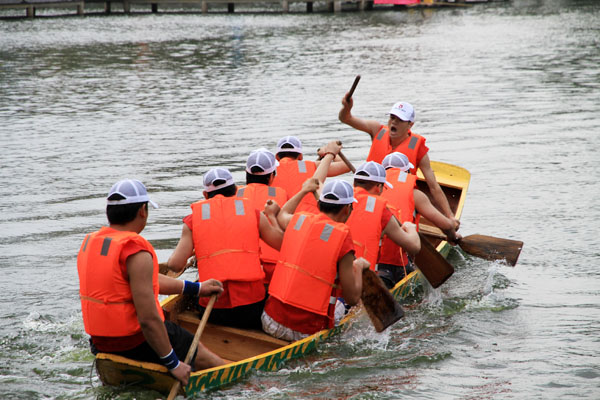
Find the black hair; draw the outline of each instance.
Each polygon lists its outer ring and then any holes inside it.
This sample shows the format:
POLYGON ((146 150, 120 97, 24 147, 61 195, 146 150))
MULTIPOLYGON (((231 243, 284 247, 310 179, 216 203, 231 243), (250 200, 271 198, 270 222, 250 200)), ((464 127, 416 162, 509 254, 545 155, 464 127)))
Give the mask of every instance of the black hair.
MULTIPOLYGON (((280 151, 276 154, 278 155, 280 159, 283 158, 291 158, 295 160, 299 158, 301 154, 297 152, 293 151, 280 151)), ((288 143, 286 143, 281 146, 282 150, 288 148, 292 149, 293 147, 294 146, 288 143)))
MULTIPOLYGON (((320 211, 324 213, 335 214, 339 213, 344 207, 348 205, 349 204, 335 204, 324 202, 320 200, 318 202, 318 207, 320 211)), ((338 199, 335 195, 331 194, 328 194, 324 197, 328 199, 338 200, 338 199)))
MULTIPOLYGON (((106 209, 106 213, 109 224, 119 225, 123 225, 132 221, 135 219, 137 214, 140 207, 145 206, 148 210, 148 202, 140 202, 136 203, 117 205, 107 205, 106 209)), ((121 200, 126 199, 122 195, 115 193, 108 198, 108 200, 121 200)))
POLYGON ((246 172, 246 184, 255 183, 263 184, 268 185, 270 180, 271 176, 276 174, 275 170, 269 174, 261 175, 252 174, 258 172, 263 172, 263 169, 257 166, 255 166, 250 169, 254 173, 250 173, 246 172))
MULTIPOLYGON (((207 192, 206 194, 208 198, 209 199, 219 194, 224 196, 225 197, 230 197, 234 196, 237 192, 237 187, 235 184, 231 184, 231 185, 215 190, 211 192, 207 192)), ((213 185, 217 186, 221 184, 225 183, 225 180, 219 179, 217 179, 212 182, 213 185)))
MULTIPOLYGON (((355 178, 354 181, 354 186, 358 186, 363 188, 368 191, 377 186, 382 185, 382 183, 368 180, 359 179, 355 178)), ((356 174, 361 175, 362 171, 356 174)))

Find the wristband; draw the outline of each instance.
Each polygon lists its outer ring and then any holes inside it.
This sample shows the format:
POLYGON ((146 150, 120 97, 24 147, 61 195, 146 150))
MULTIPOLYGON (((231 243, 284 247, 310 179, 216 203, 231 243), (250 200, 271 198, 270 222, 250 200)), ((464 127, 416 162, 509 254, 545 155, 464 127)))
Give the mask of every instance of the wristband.
POLYGON ((173 349, 172 349, 169 354, 163 357, 160 357, 161 362, 165 367, 171 371, 175 369, 179 366, 180 362, 178 358, 173 349))
POLYGON ((201 282, 193 282, 185 280, 183 285, 182 294, 187 295, 199 295, 200 293, 201 286, 201 282))

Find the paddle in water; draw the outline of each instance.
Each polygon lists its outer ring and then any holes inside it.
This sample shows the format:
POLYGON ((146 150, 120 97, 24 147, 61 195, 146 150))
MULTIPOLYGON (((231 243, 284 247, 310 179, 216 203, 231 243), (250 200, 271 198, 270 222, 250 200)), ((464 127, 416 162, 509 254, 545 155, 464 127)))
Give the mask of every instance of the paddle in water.
MULTIPOLYGON (((515 266, 521 251, 524 243, 521 241, 506 239, 483 235, 476 234, 463 237, 458 243, 461 249, 468 254, 490 261, 499 260, 505 260, 511 266, 515 266)), ((438 229, 431 227, 423 226, 421 231, 427 235, 443 240, 447 240, 446 236, 438 229)))

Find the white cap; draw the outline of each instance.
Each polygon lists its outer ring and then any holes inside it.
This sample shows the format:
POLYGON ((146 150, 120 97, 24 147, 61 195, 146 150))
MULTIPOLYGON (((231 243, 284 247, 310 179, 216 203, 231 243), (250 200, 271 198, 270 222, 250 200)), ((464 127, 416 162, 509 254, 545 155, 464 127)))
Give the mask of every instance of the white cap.
POLYGON ((415 114, 414 107, 410 103, 404 102, 396 102, 393 106, 389 113, 390 115, 394 115, 403 121, 407 121, 414 122, 415 118, 415 114))
POLYGON ((107 197, 107 205, 120 205, 138 203, 149 202, 153 208, 158 208, 158 205, 149 198, 146 188, 140 180, 126 179, 114 184, 111 188, 107 197), (118 194, 125 198, 118 200, 108 200, 113 194, 118 194))
POLYGON ((353 188, 351 184, 345 181, 337 179, 332 180, 328 180, 325 184, 321 192, 319 199, 321 202, 333 204, 350 204, 357 201, 354 196, 353 188), (326 195, 333 195, 337 199, 325 198, 326 195))
POLYGON ((359 166, 356 170, 354 176, 355 179, 378 182, 384 184, 390 188, 394 188, 391 184, 386 181, 386 171, 382 165, 374 161, 368 161, 359 166))
POLYGON ((277 144, 277 153, 282 152, 293 152, 302 154, 302 146, 301 142, 297 137, 293 136, 287 136, 280 139, 277 144), (282 146, 286 145, 286 147, 282 146))
POLYGON ((218 167, 210 170, 205 174, 203 179, 204 187, 206 192, 211 192, 234 184, 233 178, 231 174, 227 169, 218 167), (214 182, 220 180, 225 182, 215 185, 214 186, 214 182))
POLYGON ((400 152, 393 152, 384 157, 382 164, 385 169, 394 168, 398 168, 403 171, 407 171, 414 168, 414 165, 411 163, 406 155, 400 152))
POLYGON ((247 160, 246 165, 246 172, 255 175, 266 175, 271 173, 276 170, 276 168, 279 164, 275 157, 273 153, 266 149, 262 148, 250 153, 247 160), (252 172, 252 167, 259 167, 264 171, 260 172, 252 172))

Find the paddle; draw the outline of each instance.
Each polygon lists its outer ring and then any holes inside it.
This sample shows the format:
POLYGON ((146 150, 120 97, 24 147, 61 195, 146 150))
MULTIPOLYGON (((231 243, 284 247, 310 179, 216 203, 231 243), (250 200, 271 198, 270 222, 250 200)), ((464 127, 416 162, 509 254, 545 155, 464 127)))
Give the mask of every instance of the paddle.
MULTIPOLYGON (((419 234, 421 241, 421 249, 415 258, 415 262, 429 283, 435 288, 439 287, 442 284, 454 273, 454 268, 431 244, 422 234, 419 234)), ((355 168, 340 150, 339 156, 353 173, 357 170, 355 168)))
POLYGON ((181 271, 177 272, 168 268, 168 262, 165 262, 159 263, 159 273, 171 277, 176 278, 183 274, 188 268, 194 266, 195 264, 195 256, 192 256, 188 261, 185 266, 181 271))
POLYGON ((346 101, 349 102, 354 92, 361 77, 360 75, 357 75, 349 92, 347 96, 346 97, 346 101))
MULTIPOLYGON (((205 310, 199 325, 194 336, 193 341, 189 349, 184 362, 187 364, 189 364, 198 346, 199 341, 215 302, 218 295, 214 294, 210 298, 209 302, 205 310)), ((168 400, 173 400, 176 396, 179 390, 181 383, 178 379, 175 383, 174 383, 168 396, 168 400)))
MULTIPOLYGON (((521 241, 507 239, 477 234, 464 236, 458 243, 462 250, 471 255, 487 260, 505 260, 511 266, 515 266, 521 251, 524 243, 521 241)), ((437 228, 421 225, 421 231, 427 235, 443 240, 447 240, 446 236, 437 228)))
POLYGON ((362 274, 363 283, 362 288, 361 299, 364 305, 368 315, 376 331, 381 332, 404 316, 404 312, 400 305, 393 297, 388 289, 384 285, 380 278, 370 269, 363 269, 362 274))

